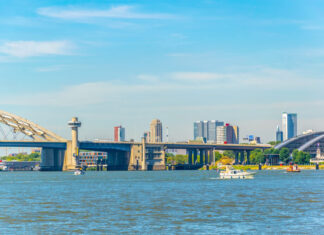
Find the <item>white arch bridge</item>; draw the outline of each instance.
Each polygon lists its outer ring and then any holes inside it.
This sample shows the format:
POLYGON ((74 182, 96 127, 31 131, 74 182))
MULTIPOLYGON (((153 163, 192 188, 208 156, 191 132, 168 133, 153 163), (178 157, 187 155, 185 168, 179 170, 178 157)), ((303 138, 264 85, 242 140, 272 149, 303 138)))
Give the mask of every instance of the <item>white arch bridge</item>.
POLYGON ((25 148, 41 148, 41 170, 50 171, 74 170, 76 166, 76 162, 73 154, 78 150, 72 148, 76 146, 86 150, 127 152, 131 149, 129 144, 105 144, 93 142, 80 142, 76 139, 77 144, 73 145, 72 140, 68 140, 28 120, 13 114, 0 110, 0 125, 1 123, 0 131, 3 137, 0 141, 0 147, 25 148), (19 135, 23 137, 23 138, 19 140, 15 137, 19 135), (9 140, 9 135, 15 136, 9 140))

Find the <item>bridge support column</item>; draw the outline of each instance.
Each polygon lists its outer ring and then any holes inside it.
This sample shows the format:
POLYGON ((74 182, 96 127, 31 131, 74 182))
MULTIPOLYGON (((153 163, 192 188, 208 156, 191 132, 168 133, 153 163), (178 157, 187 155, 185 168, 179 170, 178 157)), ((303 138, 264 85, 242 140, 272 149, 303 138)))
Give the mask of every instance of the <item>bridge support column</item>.
POLYGON ((161 170, 164 170, 166 169, 166 158, 165 160, 166 156, 165 153, 165 149, 166 148, 162 147, 161 155, 162 161, 162 163, 161 163, 164 167, 165 168, 161 170))
POLYGON ((193 150, 189 149, 187 150, 188 154, 188 164, 191 165, 192 165, 193 155, 193 150))
POLYGON ((237 150, 235 153, 235 164, 234 162, 235 165, 239 164, 239 153, 237 150))
POLYGON ((203 149, 199 149, 199 154, 200 158, 199 161, 200 164, 204 164, 204 157, 205 153, 203 149))
POLYGON ((193 150, 194 154, 194 159, 193 164, 195 165, 197 161, 197 151, 198 153, 197 149, 195 149, 193 150))
POLYGON ((210 164, 211 160, 211 154, 210 150, 207 149, 206 152, 206 156, 205 163, 206 165, 210 164))
POLYGON ((245 152, 247 153, 247 157, 246 164, 249 165, 250 163, 250 151, 245 152))
POLYGON ((145 138, 142 138, 142 170, 145 171, 147 170, 146 157, 146 145, 145 138))
POLYGON ((76 160, 74 156, 73 158, 72 147, 72 141, 67 141, 66 145, 66 149, 64 158, 63 171, 70 171, 75 170, 76 164, 76 160))
POLYGON ((41 154, 41 159, 40 170, 43 171, 62 171, 64 160, 64 158, 65 150, 63 149, 43 148, 41 154))
POLYGON ((210 156, 209 160, 210 164, 215 164, 215 160, 214 151, 212 148, 210 151, 210 156))
POLYGON ((243 164, 244 162, 245 155, 244 157, 244 151, 241 151, 240 154, 240 164, 243 164))

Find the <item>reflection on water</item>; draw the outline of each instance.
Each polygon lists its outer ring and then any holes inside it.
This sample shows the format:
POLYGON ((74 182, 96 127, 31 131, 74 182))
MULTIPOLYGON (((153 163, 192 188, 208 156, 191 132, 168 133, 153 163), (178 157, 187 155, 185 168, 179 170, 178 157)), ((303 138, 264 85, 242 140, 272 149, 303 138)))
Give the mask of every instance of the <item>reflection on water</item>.
POLYGON ((0 205, 1 209, 0 218, 1 233, 99 233, 120 233, 124 232, 149 234, 156 233, 218 233, 310 233, 315 231, 324 233, 324 171, 304 171, 299 174, 286 174, 282 171, 263 171, 258 173, 253 180, 218 180, 215 171, 174 171, 172 172, 88 172, 83 176, 75 176, 71 173, 63 172, 0 172, 0 205))

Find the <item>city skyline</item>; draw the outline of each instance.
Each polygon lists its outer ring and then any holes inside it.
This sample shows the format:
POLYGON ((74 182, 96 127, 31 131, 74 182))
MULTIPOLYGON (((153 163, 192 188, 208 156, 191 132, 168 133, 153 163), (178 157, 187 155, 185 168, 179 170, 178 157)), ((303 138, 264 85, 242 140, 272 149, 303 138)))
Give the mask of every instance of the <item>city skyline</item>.
POLYGON ((324 84, 322 68, 323 61, 324 35, 322 13, 324 3, 318 2, 316 8, 305 1, 272 1, 266 4, 256 1, 244 2, 203 0, 180 2, 120 1, 104 2, 31 0, 27 2, 14 0, 0 3, 0 79, 2 83, 0 90, 1 109, 34 120, 63 137, 69 138, 70 133, 64 124, 74 116, 78 116, 84 125, 80 130, 80 139, 113 139, 112 127, 121 122, 127 129, 127 138, 138 140, 152 119, 159 118, 168 129, 170 142, 192 139, 192 123, 196 120, 225 120, 240 126, 240 135, 245 136, 251 133, 261 137, 264 143, 275 139, 274 129, 279 122, 281 112, 297 112, 299 117, 298 126, 299 133, 307 129, 324 130, 321 89, 324 84))

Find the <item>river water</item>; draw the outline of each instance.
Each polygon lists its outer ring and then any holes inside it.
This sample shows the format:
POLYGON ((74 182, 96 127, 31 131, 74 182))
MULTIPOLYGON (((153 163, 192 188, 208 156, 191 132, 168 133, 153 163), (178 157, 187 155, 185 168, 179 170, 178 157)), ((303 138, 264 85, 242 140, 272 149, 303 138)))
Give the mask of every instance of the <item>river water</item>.
POLYGON ((287 174, 283 171, 259 171, 253 180, 218 180, 215 171, 123 172, 88 172, 82 176, 76 176, 68 172, 0 172, 0 234, 64 234, 68 233, 81 234, 118 234, 122 233, 141 234, 192 234, 239 233, 249 234, 270 233, 324 233, 324 171, 305 170, 300 173, 293 173, 287 174))

